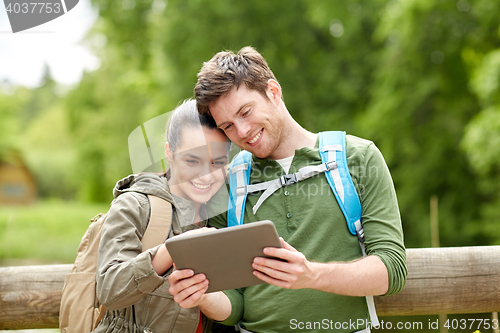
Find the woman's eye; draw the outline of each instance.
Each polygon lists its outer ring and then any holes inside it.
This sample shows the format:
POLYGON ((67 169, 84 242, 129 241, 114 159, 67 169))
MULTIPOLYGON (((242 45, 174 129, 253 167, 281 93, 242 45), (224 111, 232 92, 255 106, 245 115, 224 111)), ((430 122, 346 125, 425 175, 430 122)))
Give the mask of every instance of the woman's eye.
POLYGON ((232 124, 228 124, 226 125, 221 129, 224 131, 226 131, 232 127, 232 124))
POLYGON ((186 160, 187 163, 193 165, 198 163, 198 161, 196 160, 186 160))
POLYGON ((248 109, 246 110, 242 113, 243 118, 244 117, 245 117, 249 115, 251 110, 250 109, 248 109))

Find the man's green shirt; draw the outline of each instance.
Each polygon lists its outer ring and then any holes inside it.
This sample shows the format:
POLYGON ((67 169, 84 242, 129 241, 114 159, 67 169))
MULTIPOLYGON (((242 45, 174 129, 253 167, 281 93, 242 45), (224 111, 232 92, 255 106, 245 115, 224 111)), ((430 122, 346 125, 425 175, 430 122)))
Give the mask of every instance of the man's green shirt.
MULTIPOLYGON (((322 262, 346 262, 359 259, 362 255, 357 237, 350 234, 344 216, 323 173, 310 178, 282 188, 266 199, 254 216, 252 209, 262 192, 248 195, 245 209, 244 224, 267 219, 273 221, 280 237, 306 256, 309 261, 322 262)), ((324 331, 349 332, 364 329, 369 318, 365 297, 354 297, 338 295, 309 289, 289 290, 266 284, 254 286, 225 292, 232 304, 232 313, 225 323, 232 326, 241 320, 244 328, 253 332, 324 331)), ((347 136, 347 159, 350 173, 362 205, 362 222, 365 234, 366 254, 378 256, 387 267, 389 276, 389 294, 399 293, 404 286, 407 274, 405 250, 400 216, 394 187, 389 171, 381 154, 372 142, 352 136, 347 136)), ((273 160, 253 158, 250 184, 273 180, 285 174, 279 163, 273 160)), ((304 166, 321 164, 317 141, 314 149, 306 148, 296 150, 288 173, 294 173, 304 166)), ((209 220, 211 225, 219 228, 227 226, 227 215, 223 214, 209 220)), ((336 276, 331 276, 333 284, 336 276)))

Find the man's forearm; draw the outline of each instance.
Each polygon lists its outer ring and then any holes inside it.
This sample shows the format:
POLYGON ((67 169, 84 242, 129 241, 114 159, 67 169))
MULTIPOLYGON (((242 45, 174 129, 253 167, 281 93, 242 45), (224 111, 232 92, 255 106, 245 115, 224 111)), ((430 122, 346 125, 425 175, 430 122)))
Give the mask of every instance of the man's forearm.
POLYGON ((310 288, 331 293, 352 296, 382 295, 387 293, 389 285, 387 268, 383 262, 376 256, 369 256, 359 260, 347 263, 311 263, 315 278, 310 288))
POLYGON ((202 311, 204 315, 211 319, 218 321, 223 321, 227 319, 230 315, 232 310, 230 301, 228 297, 222 292, 216 292, 212 293, 203 295, 203 300, 199 303, 198 308, 202 311))

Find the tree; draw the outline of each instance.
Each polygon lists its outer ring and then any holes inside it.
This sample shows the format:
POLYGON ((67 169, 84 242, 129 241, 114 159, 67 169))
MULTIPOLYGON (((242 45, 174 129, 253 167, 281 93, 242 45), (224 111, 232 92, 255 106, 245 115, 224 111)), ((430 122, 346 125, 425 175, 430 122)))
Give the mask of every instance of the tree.
POLYGON ((480 219, 479 213, 482 201, 476 184, 478 180, 468 167, 466 159, 459 147, 465 126, 479 111, 478 101, 469 89, 469 67, 462 54, 469 48, 488 47, 489 40, 494 40, 493 33, 498 27, 494 20, 487 19, 499 8, 497 3, 481 1, 471 5, 463 0, 456 2, 423 1, 389 2, 377 32, 377 38, 387 44, 381 63, 375 73, 377 84, 372 87, 370 107, 360 121, 367 136, 374 139, 384 153, 393 175, 397 190, 406 233, 413 236, 408 241, 410 246, 430 245, 428 234, 428 199, 433 193, 440 197, 440 220, 442 245, 486 244, 493 240, 477 226, 480 219), (483 9, 487 4, 491 13, 483 9), (484 26, 484 22, 490 22, 490 26, 484 26))
POLYGON ((498 213, 491 190, 485 191, 479 183, 497 180, 496 161, 489 164, 487 173, 481 174, 468 164, 468 156, 488 153, 479 148, 488 137, 477 133, 496 131, 495 122, 498 102, 486 102, 480 94, 483 88, 471 88, 492 81, 486 75, 477 75, 485 55, 498 48, 498 13, 500 3, 490 0, 439 2, 430 0, 412 1, 375 1, 361 0, 356 2, 259 0, 247 2, 197 0, 193 1, 171 0, 118 1, 92 0, 101 14, 88 41, 105 40, 105 46, 97 50, 103 64, 96 72, 86 74, 78 87, 67 96, 66 106, 81 162, 78 172, 82 196, 94 200, 108 200, 115 181, 131 171, 126 142, 131 131, 145 121, 172 109, 182 100, 192 96, 197 73, 203 63, 220 50, 229 49, 235 51, 246 45, 253 45, 263 54, 282 86, 287 107, 294 118, 311 131, 338 129, 373 140, 384 154, 394 178, 409 246, 429 246, 429 197, 436 193, 440 199, 440 224, 443 245, 487 244, 494 242, 494 236, 480 222, 498 213), (464 131, 469 122, 468 135, 464 140, 464 131))
POLYGON ((500 217, 500 166, 500 151, 500 49, 496 49, 484 55, 473 73, 473 78, 471 82, 471 88, 480 100, 482 109, 472 120, 468 125, 461 143, 463 148, 467 155, 471 167, 477 176, 478 188, 482 200, 480 210, 481 218, 484 226, 481 232, 494 238, 496 242, 500 242, 500 233, 498 229, 498 221, 500 217))

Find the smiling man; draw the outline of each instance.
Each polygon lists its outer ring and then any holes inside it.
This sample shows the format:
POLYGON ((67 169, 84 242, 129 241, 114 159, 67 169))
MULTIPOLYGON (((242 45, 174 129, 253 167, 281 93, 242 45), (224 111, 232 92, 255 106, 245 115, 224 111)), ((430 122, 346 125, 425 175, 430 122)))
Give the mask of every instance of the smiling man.
MULTIPOLYGON (((194 275, 190 270, 176 271, 169 276, 170 292, 182 307, 198 307, 209 317, 228 325, 240 325, 242 332, 283 332, 301 330, 301 326, 293 323, 316 323, 304 330, 308 332, 330 330, 348 332, 357 331, 370 332, 368 302, 363 296, 396 294, 404 288, 407 272, 402 227, 393 183, 382 155, 372 142, 348 135, 346 141, 346 157, 350 173, 361 203, 366 255, 362 255, 357 237, 350 234, 341 209, 323 173, 286 187, 286 191, 276 191, 256 207, 260 195, 249 195, 246 199, 244 222, 249 223, 266 219, 273 221, 282 240, 283 249, 265 248, 264 253, 284 260, 256 258, 253 264, 255 275, 268 284, 209 294, 205 294, 209 282, 203 274, 194 275)), ((274 180, 278 176, 298 172, 302 167, 321 165, 318 135, 303 128, 290 115, 283 100, 281 87, 263 57, 253 48, 245 47, 236 54, 229 52, 220 52, 203 65, 198 76, 195 92, 199 113, 210 114, 231 141, 252 154, 252 167, 249 184, 257 184, 274 180)), ((227 227, 227 215, 211 218, 210 225, 217 227, 227 227)))

